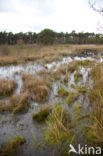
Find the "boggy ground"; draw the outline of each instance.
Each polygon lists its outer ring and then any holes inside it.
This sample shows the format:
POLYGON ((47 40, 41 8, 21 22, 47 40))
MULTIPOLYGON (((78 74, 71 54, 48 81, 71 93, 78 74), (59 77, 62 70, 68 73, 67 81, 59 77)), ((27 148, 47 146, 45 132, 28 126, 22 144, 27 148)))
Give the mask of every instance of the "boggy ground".
POLYGON ((97 146, 103 147, 103 104, 102 100, 103 96, 103 58, 100 52, 95 51, 83 52, 86 51, 78 46, 80 50, 79 54, 72 56, 66 51, 58 61, 54 56, 50 58, 51 55, 47 54, 45 58, 49 57, 50 61, 45 61, 40 63, 37 61, 29 63, 23 64, 13 65, 0 67, 0 81, 2 85, 0 89, 0 152, 0 156, 8 156, 6 155, 15 156, 23 156, 27 155, 34 156, 42 156, 46 155, 51 156, 60 156, 69 155, 73 156, 73 153, 69 153, 69 144, 73 144, 76 148, 78 144, 92 146, 96 147, 97 146))

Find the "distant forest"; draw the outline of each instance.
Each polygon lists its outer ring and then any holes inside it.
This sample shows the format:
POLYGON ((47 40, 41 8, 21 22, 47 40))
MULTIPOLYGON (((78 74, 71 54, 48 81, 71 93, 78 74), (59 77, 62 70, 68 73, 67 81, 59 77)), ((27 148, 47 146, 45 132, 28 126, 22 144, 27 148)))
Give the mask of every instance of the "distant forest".
POLYGON ((103 44, 103 34, 98 34, 86 32, 86 33, 83 32, 77 33, 74 31, 73 31, 70 33, 66 33, 60 32, 60 33, 53 31, 49 29, 45 29, 39 33, 31 32, 24 33, 22 32, 14 34, 12 32, 8 32, 4 31, 5 32, 0 32, 0 45, 6 44, 10 45, 21 44, 36 44, 34 43, 46 45, 55 44, 103 44))

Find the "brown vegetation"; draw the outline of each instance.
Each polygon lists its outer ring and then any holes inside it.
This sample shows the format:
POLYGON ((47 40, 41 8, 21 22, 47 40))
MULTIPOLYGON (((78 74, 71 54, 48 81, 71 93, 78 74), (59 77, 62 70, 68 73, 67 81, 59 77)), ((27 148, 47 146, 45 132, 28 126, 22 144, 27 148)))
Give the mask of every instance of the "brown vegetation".
POLYGON ((7 48, 6 48, 5 44, 4 46, 0 46, 0 53, 4 49, 8 49, 6 53, 9 55, 2 56, 1 54, 0 59, 0 65, 6 65, 22 63, 27 63, 27 61, 35 61, 36 59, 37 63, 39 61, 40 63, 44 62, 51 62, 55 60, 56 61, 62 59, 62 57, 67 56, 78 54, 83 50, 84 52, 87 49, 91 49, 91 50, 95 49, 99 51, 103 52, 103 46, 101 45, 69 45, 62 45, 44 46, 39 46, 35 44, 33 45, 26 44, 28 45, 21 45, 7 46, 7 48), (30 53, 27 52, 30 51, 30 53))
POLYGON ((5 111, 9 111, 15 113, 16 113, 27 110, 29 106, 28 103, 29 105, 28 101, 29 95, 26 91, 25 93, 22 93, 18 95, 12 95, 14 96, 10 97, 10 100, 8 102, 4 103, 3 102, 0 106, 0 110, 1 112, 5 111))
POLYGON ((24 76, 23 74, 24 86, 24 91, 28 91, 32 99, 38 102, 43 102, 47 101, 50 94, 51 87, 51 83, 48 81, 44 79, 41 79, 37 78, 30 74, 29 76, 29 74, 25 74, 24 76))
POLYGON ((17 85, 15 81, 13 80, 4 79, 0 79, 0 96, 11 96, 9 95, 13 94, 14 91, 17 85))

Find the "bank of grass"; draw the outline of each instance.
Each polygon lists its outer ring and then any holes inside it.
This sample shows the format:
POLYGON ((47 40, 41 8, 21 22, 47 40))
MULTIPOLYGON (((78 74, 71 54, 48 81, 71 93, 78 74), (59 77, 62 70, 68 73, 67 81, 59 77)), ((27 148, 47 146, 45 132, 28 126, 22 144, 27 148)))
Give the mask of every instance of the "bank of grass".
POLYGON ((23 86, 23 90, 28 92, 31 98, 36 101, 40 103, 47 101, 50 95, 51 89, 51 81, 50 81, 46 79, 41 78, 37 78, 37 77, 30 74, 23 74, 22 79, 23 77, 23 83, 24 81, 23 86))
POLYGON ((1 66, 15 64, 23 63, 27 63, 27 61, 36 61, 41 63, 52 62, 53 60, 57 61, 62 59, 62 57, 73 55, 79 54, 82 51, 88 51, 89 49, 90 53, 92 51, 100 51, 102 54, 103 50, 103 46, 101 45, 68 45, 70 44, 60 45, 44 46, 33 44, 32 45, 28 44, 27 45, 23 44, 21 45, 11 45, 13 46, 1 45, 0 48, 0 64, 1 66))
POLYGON ((14 80, 4 79, 0 79, 0 96, 9 96, 13 94, 17 86, 16 82, 14 80))
POLYGON ((32 114, 32 119, 36 120, 37 122, 41 122, 46 120, 52 110, 52 105, 44 105, 46 106, 42 106, 39 111, 32 114))
POLYGON ((16 155, 17 152, 20 151, 20 150, 22 146, 22 145, 26 143, 26 139, 25 138, 20 136, 17 136, 13 138, 14 139, 10 141, 5 148, 0 148, 0 156, 12 156, 16 155))
POLYGON ((13 94, 15 95, 11 96, 8 102, 5 102, 0 105, 0 112, 7 111, 9 111, 15 114, 16 113, 27 111, 29 107, 29 101, 28 103, 29 95, 26 91, 25 93, 17 94, 19 95, 13 94))

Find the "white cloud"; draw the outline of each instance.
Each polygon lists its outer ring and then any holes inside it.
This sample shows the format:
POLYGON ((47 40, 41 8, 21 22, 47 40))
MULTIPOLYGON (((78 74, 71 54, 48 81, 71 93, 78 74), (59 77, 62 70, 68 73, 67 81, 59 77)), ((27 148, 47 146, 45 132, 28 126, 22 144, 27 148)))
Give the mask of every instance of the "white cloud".
POLYGON ((76 30, 77 32, 82 31, 89 31, 93 32, 93 31, 97 32, 96 28, 98 21, 101 21, 101 16, 97 13, 90 9, 88 4, 88 0, 39 0, 12 0, 8 0, 8 3, 6 3, 6 7, 4 9, 4 3, 2 2, 7 2, 7 0, 1 0, 2 4, 2 9, 0 6, 0 30, 4 30, 16 32, 24 31, 22 32, 31 31, 36 31, 36 32, 40 31, 45 28, 49 28, 59 32, 62 31, 67 32, 71 32, 72 30, 76 30))

